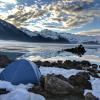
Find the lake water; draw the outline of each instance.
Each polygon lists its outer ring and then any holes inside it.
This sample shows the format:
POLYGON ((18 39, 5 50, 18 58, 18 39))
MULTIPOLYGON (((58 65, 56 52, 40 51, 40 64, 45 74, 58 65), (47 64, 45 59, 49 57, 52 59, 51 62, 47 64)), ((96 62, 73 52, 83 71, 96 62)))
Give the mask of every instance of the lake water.
POLYGON ((94 63, 95 61, 98 64, 100 64, 100 45, 84 45, 85 48, 87 52, 81 57, 78 56, 68 52, 62 52, 60 53, 56 52, 66 48, 71 48, 76 46, 79 44, 60 44, 44 43, 28 43, 22 42, 6 41, 0 41, 0 48, 1 54, 6 54, 13 59, 20 58, 25 58, 31 60, 44 60, 42 61, 47 60, 51 61, 62 60, 67 60, 65 59, 74 60, 88 60, 94 63))

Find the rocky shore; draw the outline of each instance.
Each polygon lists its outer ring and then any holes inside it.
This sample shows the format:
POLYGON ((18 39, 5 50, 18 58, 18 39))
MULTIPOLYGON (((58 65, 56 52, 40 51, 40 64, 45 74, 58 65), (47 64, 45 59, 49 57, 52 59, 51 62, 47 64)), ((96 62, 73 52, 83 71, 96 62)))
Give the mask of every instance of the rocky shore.
MULTIPOLYGON (((78 73, 67 78, 60 74, 58 75, 54 74, 56 73, 51 74, 47 74, 45 77, 44 74, 41 78, 40 85, 36 86, 33 85, 33 87, 27 90, 30 92, 37 93, 43 95, 46 99, 47 100, 99 100, 98 98, 93 95, 93 94, 89 92, 84 95, 85 89, 92 90, 92 85, 90 81, 91 79, 91 77, 98 78, 100 78, 98 74, 100 71, 98 69, 100 66, 96 64, 92 64, 88 61, 73 61, 67 60, 65 61, 50 62, 48 61, 43 62, 41 61, 37 61, 33 62, 36 63, 39 67, 41 66, 48 67, 52 67, 63 68, 67 70, 74 69, 78 70, 82 70, 82 72, 78 72, 78 73)), ((12 62, 7 56, 1 55, 0 58, 0 68, 5 68, 5 66, 12 62)), ((10 92, 5 89, 0 88, 0 94, 5 94, 10 92)))

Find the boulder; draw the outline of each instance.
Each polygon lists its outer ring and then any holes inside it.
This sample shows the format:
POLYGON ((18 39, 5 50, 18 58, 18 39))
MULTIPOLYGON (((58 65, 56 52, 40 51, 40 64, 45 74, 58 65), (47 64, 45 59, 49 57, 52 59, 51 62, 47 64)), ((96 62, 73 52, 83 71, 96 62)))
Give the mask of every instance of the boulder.
POLYGON ((93 64, 91 65, 93 70, 97 70, 98 66, 97 64, 93 64))
POLYGON ((81 64, 84 66, 82 67, 90 67, 91 65, 92 64, 88 61, 83 60, 82 62, 81 60, 81 64))
POLYGON ((81 57, 83 54, 84 56, 85 51, 86 52, 85 48, 81 45, 76 46, 78 47, 72 48, 61 50, 64 51, 70 52, 76 54, 81 57))
POLYGON ((92 68, 91 68, 87 70, 89 71, 89 73, 92 77, 99 78, 100 78, 97 72, 97 71, 92 68))
POLYGON ((100 100, 92 94, 93 93, 88 92, 85 96, 85 100, 100 100))
POLYGON ((6 55, 0 55, 0 68, 3 68, 8 65, 11 61, 6 55))
POLYGON ((0 88, 0 95, 9 93, 9 91, 8 91, 4 88, 0 88))
POLYGON ((69 79, 68 79, 70 84, 73 84, 71 85, 76 86, 82 89, 92 89, 92 86, 90 82, 82 75, 71 75, 73 76, 69 77, 69 79))
POLYGON ((57 63, 58 67, 61 67, 63 63, 61 60, 58 60, 57 63))
POLYGON ((46 66, 50 66, 52 64, 48 61, 45 61, 41 63, 43 64, 41 65, 46 66))
POLYGON ((68 79, 63 76, 61 74, 57 75, 54 76, 64 81, 67 81, 68 83, 68 79))
POLYGON ((87 80, 90 80, 90 76, 88 72, 80 72, 76 74, 82 76, 87 80))
POLYGON ((46 91, 48 91, 50 93, 55 95, 60 94, 60 95, 64 94, 68 94, 72 93, 72 92, 74 88, 71 84, 66 81, 62 80, 54 75, 47 75, 45 79, 45 86, 44 86, 46 91))
POLYGON ((69 69, 74 68, 73 62, 70 60, 66 60, 66 62, 65 60, 63 64, 64 68, 69 69))

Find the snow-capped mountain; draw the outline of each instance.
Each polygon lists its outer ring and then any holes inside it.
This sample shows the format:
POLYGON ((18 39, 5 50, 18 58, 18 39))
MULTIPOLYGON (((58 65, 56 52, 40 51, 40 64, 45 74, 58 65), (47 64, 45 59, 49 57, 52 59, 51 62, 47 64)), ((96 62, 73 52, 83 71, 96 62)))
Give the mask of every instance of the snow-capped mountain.
MULTIPOLYGON (((26 30, 22 31, 22 30, 9 23, 5 21, 0 19, 0 40, 12 40, 16 41, 31 42, 45 42, 49 43, 47 42, 58 43, 69 43, 69 41, 68 40, 61 37, 57 38, 52 39, 54 38, 52 37, 44 37, 48 35, 44 34, 44 36, 40 34, 37 34, 37 32, 34 32, 34 36, 33 34, 32 36, 33 32, 26 30)), ((45 33, 47 33, 46 31, 45 33)))
POLYGON ((15 40, 19 41, 34 42, 45 42, 49 43, 47 42, 58 43, 78 43, 93 44, 100 44, 100 36, 90 36, 82 35, 78 35, 67 33, 61 32, 63 33, 57 32, 56 32, 49 30, 45 29, 47 30, 43 30, 39 32, 40 31, 35 31, 33 32, 28 30, 24 28, 20 28, 20 29, 17 28, 13 25, 5 21, 0 19, 0 39, 3 40, 15 40))
POLYGON ((42 32, 35 31, 33 32, 28 30, 24 28, 21 28, 22 31, 26 33, 32 37, 35 36, 40 35, 46 38, 50 38, 54 39, 54 40, 59 38, 60 34, 56 32, 49 30, 46 29, 41 31, 42 32))
POLYGON ((49 42, 64 43, 69 43, 69 41, 68 40, 61 37, 57 38, 49 37, 45 37, 46 34, 42 35, 41 34, 37 34, 37 31, 36 33, 35 31, 33 36, 33 32, 26 30, 22 31, 22 30, 7 22, 1 19, 0 20, 0 40, 13 40, 17 41, 30 42, 49 42))
POLYGON ((48 30, 47 29, 40 32, 36 31, 33 32, 28 30, 24 28, 21 28, 22 31, 31 37, 34 41, 35 42, 50 42, 54 43, 52 42, 57 43, 69 43, 68 39, 64 37, 62 37, 59 33, 48 30))
POLYGON ((63 33, 56 32, 49 30, 45 29, 47 30, 43 30, 39 32, 37 31, 35 31, 33 32, 23 28, 20 29, 27 34, 32 37, 37 36, 38 36, 38 35, 43 37, 46 38, 50 38, 54 40, 57 39, 62 38, 67 40, 71 43, 79 43, 92 44, 92 43, 95 44, 99 44, 100 42, 100 36, 91 36, 83 35, 79 35, 68 33, 61 32, 63 33))

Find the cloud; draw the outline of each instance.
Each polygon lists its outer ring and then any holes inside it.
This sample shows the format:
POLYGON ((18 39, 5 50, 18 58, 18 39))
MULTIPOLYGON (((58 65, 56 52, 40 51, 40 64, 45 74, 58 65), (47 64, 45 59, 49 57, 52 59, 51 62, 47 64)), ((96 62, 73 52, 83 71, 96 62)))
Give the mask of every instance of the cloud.
POLYGON ((5 17, 4 19, 14 24, 19 27, 31 25, 35 27, 41 27, 41 29, 47 28, 48 29, 60 29, 65 30, 74 28, 81 27, 86 24, 94 20, 94 18, 99 17, 100 17, 100 7, 98 8, 97 8, 95 3, 93 2, 96 0, 54 0, 56 1, 49 4, 45 4, 41 5, 34 4, 30 6, 24 5, 25 6, 19 5, 18 5, 11 9, 7 11, 6 19, 5 17), (32 24, 33 23, 35 24, 32 24))
POLYGON ((100 29, 95 29, 88 31, 83 31, 76 34, 85 35, 93 35, 91 36, 98 35, 96 36, 100 35, 100 29))
POLYGON ((12 3, 10 4, 14 3, 15 5, 16 1, 17 0, 0 0, 0 2, 7 3, 12 3))

